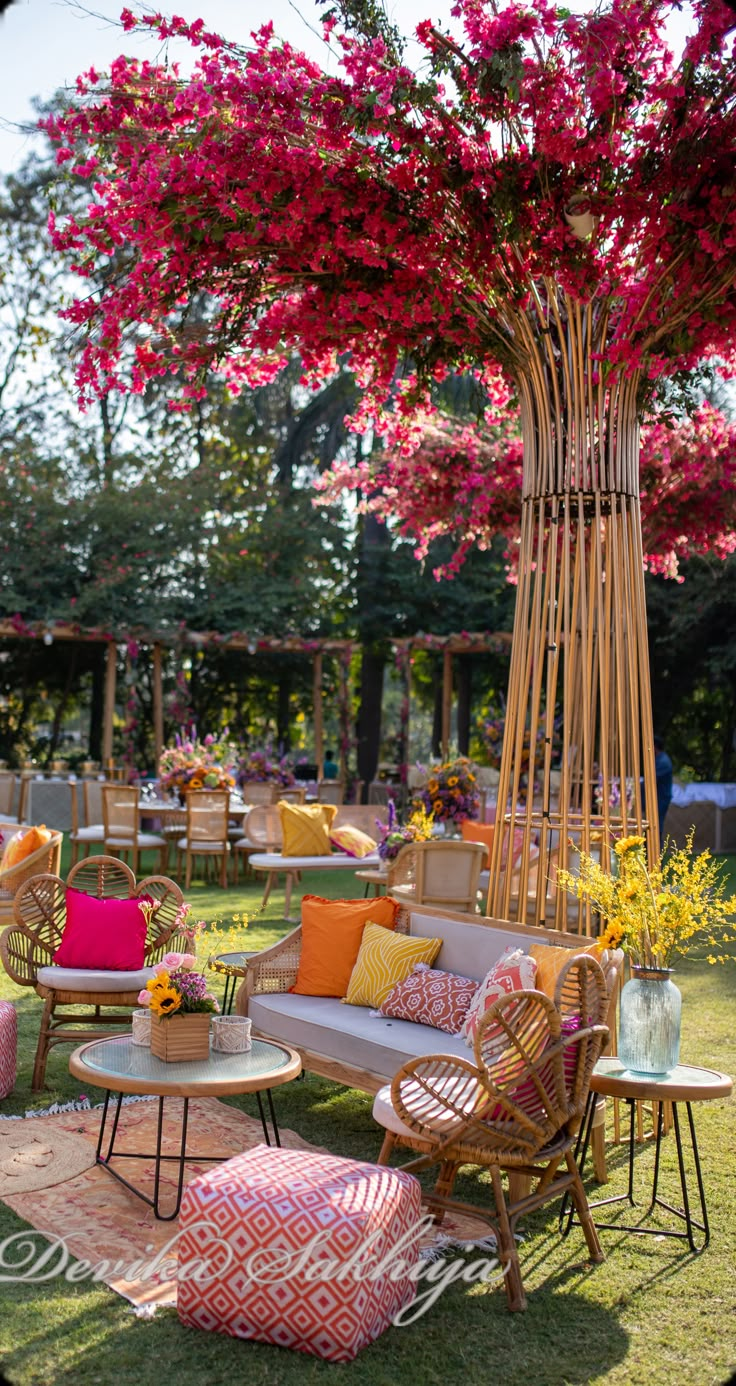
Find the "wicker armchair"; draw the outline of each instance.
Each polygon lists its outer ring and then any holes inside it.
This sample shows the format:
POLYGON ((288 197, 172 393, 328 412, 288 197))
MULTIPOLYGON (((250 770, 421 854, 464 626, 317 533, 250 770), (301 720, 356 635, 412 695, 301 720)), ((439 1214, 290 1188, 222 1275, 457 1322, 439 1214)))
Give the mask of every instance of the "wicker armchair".
MULTIPOLYGON (((23 883, 40 872, 58 872, 63 836, 61 832, 53 831, 50 840, 14 866, 0 870, 0 924, 10 922, 13 918, 13 904, 16 893, 23 883)), ((20 830, 16 823, 0 822, 0 832, 5 840, 20 830)))
POLYGON ((82 977, 73 989, 61 989, 53 972, 65 973, 69 970, 53 968, 53 956, 60 943, 66 918, 66 890, 68 885, 99 898, 131 898, 147 896, 158 901, 160 906, 152 916, 147 937, 144 964, 149 969, 170 948, 188 948, 188 941, 176 934, 177 912, 184 899, 178 885, 164 876, 153 876, 138 882, 129 867, 113 857, 87 857, 72 868, 65 883, 56 873, 35 874, 24 880, 14 899, 14 922, 0 934, 0 958, 7 973, 17 985, 33 987, 44 1002, 32 1082, 33 1091, 43 1087, 49 1048, 57 1043, 80 1043, 90 1038, 90 1032, 77 1026, 106 1026, 103 1035, 115 1032, 109 1027, 130 1023, 130 1009, 136 1006, 138 993, 146 979, 130 984, 134 974, 90 972, 89 983, 97 989, 85 988, 82 977), (99 1014, 102 1007, 128 1007, 128 1013, 99 1014), (56 1016, 57 1008, 88 1007, 71 1015, 56 1016))
POLYGON ((378 1163, 387 1163, 395 1147, 408 1147, 418 1155, 403 1168, 413 1171, 439 1166, 434 1192, 426 1197, 427 1206, 440 1217, 449 1209, 478 1216, 489 1223, 495 1234, 510 1310, 523 1310, 526 1305, 514 1232, 518 1218, 569 1191, 593 1261, 602 1261, 603 1255, 572 1149, 584 1113, 592 1072, 609 1034, 605 1021, 610 1001, 602 968, 591 956, 577 955, 560 973, 554 1000, 537 991, 516 991, 496 1002, 484 1016, 475 1041, 473 1061, 449 1055, 426 1056, 407 1063, 377 1096, 373 1114, 386 1131, 378 1163), (479 1166, 490 1173, 492 1206, 482 1208, 451 1197, 457 1171, 464 1165, 479 1166), (504 1195, 501 1172, 509 1174, 509 1196, 504 1195))

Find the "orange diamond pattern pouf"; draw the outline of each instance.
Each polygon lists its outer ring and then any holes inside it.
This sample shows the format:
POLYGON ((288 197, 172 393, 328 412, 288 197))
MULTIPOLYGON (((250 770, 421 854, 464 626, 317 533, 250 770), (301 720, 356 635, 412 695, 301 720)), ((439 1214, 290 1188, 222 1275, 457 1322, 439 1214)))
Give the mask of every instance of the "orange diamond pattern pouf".
POLYGON ((402 1171, 323 1154, 261 1145, 216 1167, 191 1182, 185 1191, 180 1215, 178 1313, 183 1324, 299 1350, 332 1361, 348 1361, 386 1329, 400 1309, 415 1297, 420 1230, 420 1185, 414 1177, 402 1171))
POLYGON ((13 1089, 16 1077, 17 1049, 17 1018, 15 1008, 10 1002, 0 1001, 0 1098, 7 1096, 13 1089))

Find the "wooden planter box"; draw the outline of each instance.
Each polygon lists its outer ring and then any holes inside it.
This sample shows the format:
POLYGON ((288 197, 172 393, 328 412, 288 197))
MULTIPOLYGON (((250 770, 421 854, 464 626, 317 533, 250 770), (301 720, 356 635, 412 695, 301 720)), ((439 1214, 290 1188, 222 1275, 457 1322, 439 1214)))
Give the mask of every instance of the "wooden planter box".
POLYGON ((165 1062, 179 1062, 208 1059, 210 1053, 209 1034, 211 1017, 209 1013, 194 1013, 190 1014, 169 1016, 163 1019, 155 1015, 151 1015, 151 1053, 165 1062))

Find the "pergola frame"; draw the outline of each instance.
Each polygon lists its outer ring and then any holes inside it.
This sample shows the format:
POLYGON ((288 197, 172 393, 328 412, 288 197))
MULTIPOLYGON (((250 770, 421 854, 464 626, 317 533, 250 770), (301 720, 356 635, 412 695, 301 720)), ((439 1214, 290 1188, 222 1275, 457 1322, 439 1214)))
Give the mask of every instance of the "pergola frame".
MULTIPOLYGON (((341 703, 347 704, 350 656, 357 642, 349 639, 289 636, 285 637, 255 636, 240 632, 224 635, 217 632, 178 631, 174 634, 133 629, 122 633, 86 629, 71 623, 40 621, 28 623, 17 618, 0 620, 0 639, 43 639, 51 636, 56 640, 103 644, 106 650, 102 750, 103 765, 112 763, 113 729, 117 682, 117 646, 132 641, 151 648, 152 655, 153 718, 155 755, 157 765, 164 747, 162 649, 212 649, 245 651, 252 655, 290 653, 310 654, 313 661, 313 696, 315 759, 320 779, 324 762, 323 700, 322 687, 324 654, 338 655, 341 703)), ((442 729, 442 756, 448 758, 452 700, 452 655, 495 652, 509 655, 512 639, 509 633, 462 633, 442 636, 423 634, 391 640, 391 644, 405 683, 405 714, 402 724, 402 779, 407 774, 409 755, 409 707, 411 668, 410 657, 413 650, 440 652, 443 658, 442 729)), ((345 748, 341 741, 339 752, 340 774, 344 779, 347 770, 345 748)))

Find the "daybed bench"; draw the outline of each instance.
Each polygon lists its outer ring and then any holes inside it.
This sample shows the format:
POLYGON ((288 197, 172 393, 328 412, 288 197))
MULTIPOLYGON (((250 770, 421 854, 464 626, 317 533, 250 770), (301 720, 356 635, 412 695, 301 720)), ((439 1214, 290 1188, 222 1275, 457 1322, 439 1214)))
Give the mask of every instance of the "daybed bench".
MULTIPOLYGON (((285 1042, 300 1053, 304 1069, 375 1095, 407 1061, 426 1054, 449 1053, 468 1059, 471 1053, 460 1036, 414 1022, 379 1017, 365 1007, 344 1004, 339 998, 292 994, 300 955, 302 930, 300 925, 279 942, 252 958, 235 1002, 238 1012, 251 1018, 254 1030, 262 1037, 285 1042)), ((479 917, 475 919, 428 907, 401 909, 396 928, 412 936, 442 938, 443 945, 432 967, 480 981, 509 946, 527 951, 534 944, 568 948, 573 956, 592 942, 575 935, 479 917)), ((608 1023, 611 1033, 623 959, 621 952, 602 957, 611 1003, 608 1023)))

